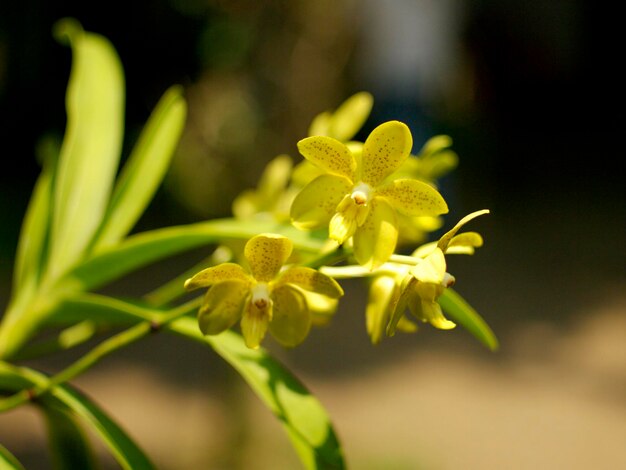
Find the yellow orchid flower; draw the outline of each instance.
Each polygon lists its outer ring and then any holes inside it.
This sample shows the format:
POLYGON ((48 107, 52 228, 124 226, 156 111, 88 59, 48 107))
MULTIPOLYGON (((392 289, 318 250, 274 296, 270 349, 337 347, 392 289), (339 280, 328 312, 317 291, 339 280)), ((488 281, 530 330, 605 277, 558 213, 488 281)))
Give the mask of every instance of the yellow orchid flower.
POLYGON ((451 253, 473 254, 476 247, 482 246, 483 241, 481 236, 473 231, 457 235, 458 230, 464 225, 478 216, 489 213, 489 210, 480 210, 470 214, 461 219, 454 227, 440 238, 438 242, 420 247, 413 253, 413 257, 418 259, 417 265, 411 268, 408 274, 402 279, 400 287, 396 282, 394 289, 394 304, 387 330, 388 335, 393 335, 400 319, 402 318, 407 307, 415 317, 424 322, 428 322, 438 329, 453 329, 456 325, 451 321, 446 319, 437 300, 447 288, 454 284, 455 278, 446 271, 445 253, 451 253))
POLYGON ((245 342, 248 348, 257 349, 268 330, 279 343, 287 347, 295 346, 305 339, 311 327, 313 314, 304 292, 310 292, 334 299, 343 296, 343 290, 335 280, 311 268, 300 266, 292 266, 281 269, 292 253, 293 247, 292 242, 284 236, 275 234, 260 234, 250 239, 245 245, 244 254, 249 266, 248 270, 238 264, 225 263, 202 270, 185 282, 185 289, 190 290, 209 286, 198 314, 199 325, 202 332, 207 335, 218 334, 233 326, 239 320, 245 342))
POLYGON ((331 137, 321 136, 308 137, 297 143, 300 154, 325 172, 306 185, 293 201, 291 208, 292 223, 299 229, 312 229, 328 226, 330 238, 342 244, 352 237, 354 255, 358 263, 373 269, 384 263, 395 250, 398 238, 398 228, 397 213, 413 216, 435 216, 448 212, 447 205, 442 196, 430 185, 414 179, 403 178, 385 181, 408 157, 412 146, 412 137, 407 125, 397 121, 389 121, 375 128, 365 141, 360 152, 354 152, 345 144, 331 137))

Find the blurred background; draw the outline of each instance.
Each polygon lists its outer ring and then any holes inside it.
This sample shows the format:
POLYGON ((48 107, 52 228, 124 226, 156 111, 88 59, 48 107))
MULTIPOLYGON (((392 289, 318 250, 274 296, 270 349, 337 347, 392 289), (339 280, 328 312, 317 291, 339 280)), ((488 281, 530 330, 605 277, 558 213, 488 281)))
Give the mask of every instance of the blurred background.
MULTIPOLYGON (((365 332, 363 285, 346 281, 347 299, 329 327, 315 330, 300 348, 288 352, 269 342, 268 347, 303 380, 329 409, 351 469, 609 469, 626 468, 626 229, 624 145, 625 108, 622 19, 605 6, 592 1, 338 0, 299 1, 181 0, 82 2, 27 0, 0 3, 0 139, 6 169, 0 173, 0 307, 6 306, 19 227, 38 173, 37 150, 47 139, 61 139, 65 124, 64 96, 71 64, 70 50, 53 40, 51 28, 60 17, 73 16, 88 30, 105 35, 116 47, 125 69, 127 89, 125 157, 161 94, 174 82, 184 85, 190 108, 188 122, 168 177, 136 231, 230 215, 231 202, 244 189, 255 186, 264 165, 281 152, 298 159, 296 146, 316 114, 334 108, 353 93, 364 90, 374 94, 374 109, 358 138, 363 139, 376 125, 393 118, 406 122, 413 132, 416 152, 430 136, 450 134, 461 163, 442 183, 441 190, 451 207, 444 230, 468 212, 489 207, 491 214, 471 223, 485 237, 485 245, 474 257, 450 259, 448 270, 457 277, 456 289, 484 316, 501 341, 501 350, 491 354, 460 328, 447 333, 424 326, 416 335, 400 335, 372 347, 365 332)), ((158 334, 107 359, 75 382, 120 421, 163 469, 239 469, 300 468, 284 432, 235 373, 208 350, 158 334)), ((30 468, 46 468, 45 429, 35 410, 22 409, 0 416, 0 440, 30 468)), ((176 274, 200 259, 191 253, 150 271, 154 277, 176 274)), ((71 356, 61 355, 39 366, 52 371, 71 356)))

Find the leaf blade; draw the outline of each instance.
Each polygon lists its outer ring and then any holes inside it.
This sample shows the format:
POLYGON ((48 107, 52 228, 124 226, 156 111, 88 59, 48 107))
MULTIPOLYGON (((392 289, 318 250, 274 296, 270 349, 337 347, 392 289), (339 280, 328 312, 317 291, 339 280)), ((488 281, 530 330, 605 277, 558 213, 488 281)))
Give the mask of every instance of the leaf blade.
POLYGON ((182 95, 182 86, 172 86, 164 94, 153 111, 117 181, 102 229, 99 233, 94 246, 94 252, 103 247, 114 245, 130 231, 146 208, 164 178, 185 123, 187 109, 186 102, 182 95))
POLYGON ((492 351, 496 351, 499 347, 498 339, 483 318, 478 314, 476 310, 472 307, 454 290, 449 288, 444 290, 443 294, 439 297, 438 301, 445 313, 456 323, 460 324, 485 346, 492 351))
POLYGON ((85 290, 97 288, 132 271, 169 256, 204 245, 222 242, 229 238, 246 240, 262 232, 280 233, 289 237, 298 248, 307 251, 318 252, 323 246, 325 239, 317 238, 305 232, 299 231, 291 226, 260 220, 242 221, 235 219, 216 219, 211 221, 181 226, 174 226, 141 233, 129 237, 116 246, 95 255, 68 273, 66 280, 69 284, 79 285, 85 290))
POLYGON ((24 470, 23 466, 14 455, 9 452, 5 447, 0 444, 0 469, 5 470, 24 470))
POLYGON ((188 317, 178 319, 166 328, 172 332, 209 345, 224 359, 236 369, 256 394, 281 422, 285 428, 302 463, 309 469, 340 469, 345 468, 342 452, 339 442, 326 412, 318 400, 286 369, 261 348, 257 350, 248 349, 239 335, 231 331, 227 331, 215 336, 203 336, 199 331, 196 320, 188 317))
POLYGON ((73 61, 66 97, 67 123, 66 130, 60 153, 54 196, 49 276, 55 278, 80 259, 98 227, 104 214, 119 161, 123 135, 125 88, 122 66, 115 50, 109 41, 102 36, 86 32, 73 20, 66 19, 56 24, 56 32, 60 40, 67 39, 72 49, 73 61))

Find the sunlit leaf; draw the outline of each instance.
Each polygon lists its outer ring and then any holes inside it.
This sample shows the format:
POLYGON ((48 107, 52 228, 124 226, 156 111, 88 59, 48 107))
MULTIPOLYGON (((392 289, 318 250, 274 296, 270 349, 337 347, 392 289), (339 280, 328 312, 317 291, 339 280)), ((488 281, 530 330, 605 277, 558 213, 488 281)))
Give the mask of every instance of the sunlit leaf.
POLYGON ((23 465, 18 461, 16 457, 11 454, 5 447, 0 444, 0 470, 24 470, 23 465))
POLYGON ((114 48, 107 39, 99 35, 83 31, 79 24, 72 20, 63 20, 56 25, 55 31, 58 39, 69 43, 73 52, 72 67, 66 98, 67 124, 59 158, 54 197, 50 260, 48 273, 51 278, 56 278, 79 260, 100 224, 107 205, 112 185, 119 163, 124 123, 124 78, 121 63, 114 48))
POLYGON ((298 249, 317 253, 323 246, 325 239, 317 237, 307 232, 300 231, 289 225, 284 225, 269 221, 256 220, 247 222, 234 219, 216 219, 211 221, 181 226, 174 226, 133 235, 114 247, 104 250, 74 269, 67 277, 67 282, 71 285, 77 285, 86 290, 96 288, 144 266, 170 256, 201 246, 221 242, 227 239, 237 239, 246 240, 262 232, 282 234, 290 238, 298 249))
POLYGON ((148 205, 162 181, 168 168, 183 129, 185 122, 187 107, 182 94, 182 87, 172 86, 162 97, 144 128, 116 184, 102 229, 99 233, 94 248, 95 252, 101 248, 115 244, 131 230, 148 205))
POLYGON ((489 349, 493 351, 497 350, 499 346, 498 340, 492 330, 481 316, 456 292, 449 288, 444 290, 443 294, 439 297, 438 301, 445 313, 456 323, 462 326, 467 330, 489 349))
POLYGON ((34 188, 28 208, 24 218, 17 250, 15 268, 13 275, 13 296, 16 297, 21 289, 28 285, 28 289, 34 290, 41 273, 46 238, 49 224, 51 205, 51 193, 53 173, 51 165, 45 164, 34 188))
MULTIPOLYGON (((45 407, 52 407, 56 409, 66 409, 79 419, 82 424, 90 428, 96 437, 100 438, 110 451, 122 468, 126 470, 147 470, 155 468, 141 450, 117 423, 102 410, 90 399, 69 385, 65 384, 55 386, 39 398, 39 403, 45 407)), ((44 375, 30 368, 13 366, 0 362, 0 390, 4 391, 15 392, 34 386, 45 387, 49 379, 44 375)))
POLYGON ((204 336, 200 333, 196 320, 189 318, 180 318, 167 327, 173 332, 206 344, 210 346, 233 367, 238 371, 257 395, 283 424, 302 462, 307 469, 345 469, 341 448, 327 413, 317 399, 285 368, 261 348, 253 350, 246 347, 241 336, 231 331, 226 331, 216 336, 204 336))

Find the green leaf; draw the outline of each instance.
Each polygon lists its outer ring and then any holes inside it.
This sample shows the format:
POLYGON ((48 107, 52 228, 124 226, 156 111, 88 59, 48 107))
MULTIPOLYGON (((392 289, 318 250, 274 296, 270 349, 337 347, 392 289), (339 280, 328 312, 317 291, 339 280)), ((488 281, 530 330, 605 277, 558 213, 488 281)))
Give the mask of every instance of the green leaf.
POLYGON ((174 86, 167 90, 157 105, 142 132, 139 139, 121 173, 115 187, 103 226, 94 245, 94 251, 113 245, 128 234, 148 205, 162 181, 168 168, 184 126, 187 108, 180 86, 174 86))
POLYGON ((15 267, 13 279, 13 298, 17 297, 22 289, 34 291, 39 280, 44 260, 45 243, 48 231, 51 207, 51 193, 53 172, 50 164, 45 164, 35 186, 22 226, 17 250, 15 267))
MULTIPOLYGON (((124 431, 105 413, 93 402, 87 397, 68 385, 56 386, 52 391, 52 396, 64 404, 86 423, 107 446, 117 461, 124 469, 133 470, 152 469, 153 466, 146 456, 124 431)), ((41 398, 45 403, 45 397, 41 398)))
POLYGON ((81 469, 88 470, 97 468, 93 456, 88 440, 76 422, 74 418, 65 407, 61 408, 53 405, 48 406, 40 406, 41 410, 45 417, 48 433, 48 444, 51 450, 52 462, 52 467, 59 470, 68 469, 81 469))
POLYGON ((66 98, 67 124, 64 139, 61 147, 55 184, 50 259, 48 274, 50 278, 55 279, 80 259, 100 224, 107 206, 113 181, 118 167, 123 136, 125 88, 122 66, 115 50, 107 39, 99 35, 83 31, 75 20, 65 19, 55 25, 55 32, 60 41, 68 42, 72 46, 73 60, 66 98))
MULTIPOLYGON (((38 399, 42 406, 58 409, 67 409, 94 432, 109 449, 116 460, 124 470, 149 470, 155 468, 141 450, 113 419, 111 418, 90 399, 69 385, 65 384, 52 387, 50 391, 38 399)), ((44 375, 34 370, 24 367, 16 367, 0 361, 0 390, 16 392, 34 386, 45 387, 49 379, 44 375)))
POLYGON ((238 371, 257 395, 283 424, 302 462, 307 469, 341 469, 345 467, 341 448, 327 413, 318 400, 294 376, 263 349, 253 350, 246 347, 241 336, 231 331, 227 331, 215 336, 203 336, 199 331, 197 321, 191 318, 181 318, 166 327, 173 332, 209 345, 223 358, 238 371))
POLYGON ((10 453, 5 447, 0 444, 0 470, 24 470, 24 468, 14 455, 10 453))
POLYGON ((454 322, 459 324, 467 330, 489 349, 495 352, 499 347, 499 343, 494 333, 485 321, 459 294, 449 288, 444 290, 444 293, 439 297, 438 301, 444 311, 454 322))
POLYGON ((116 246, 104 250, 78 266, 69 273, 65 281, 74 288, 78 287, 83 290, 95 289, 122 276, 156 261, 200 246, 223 242, 226 239, 248 239, 262 232, 279 233, 289 237, 297 248, 311 252, 318 252, 323 246, 325 239, 316 238, 307 232, 300 231, 289 225, 283 225, 271 221, 257 220, 243 221, 235 219, 216 219, 211 221, 181 226, 174 226, 141 233, 129 237, 116 246))

